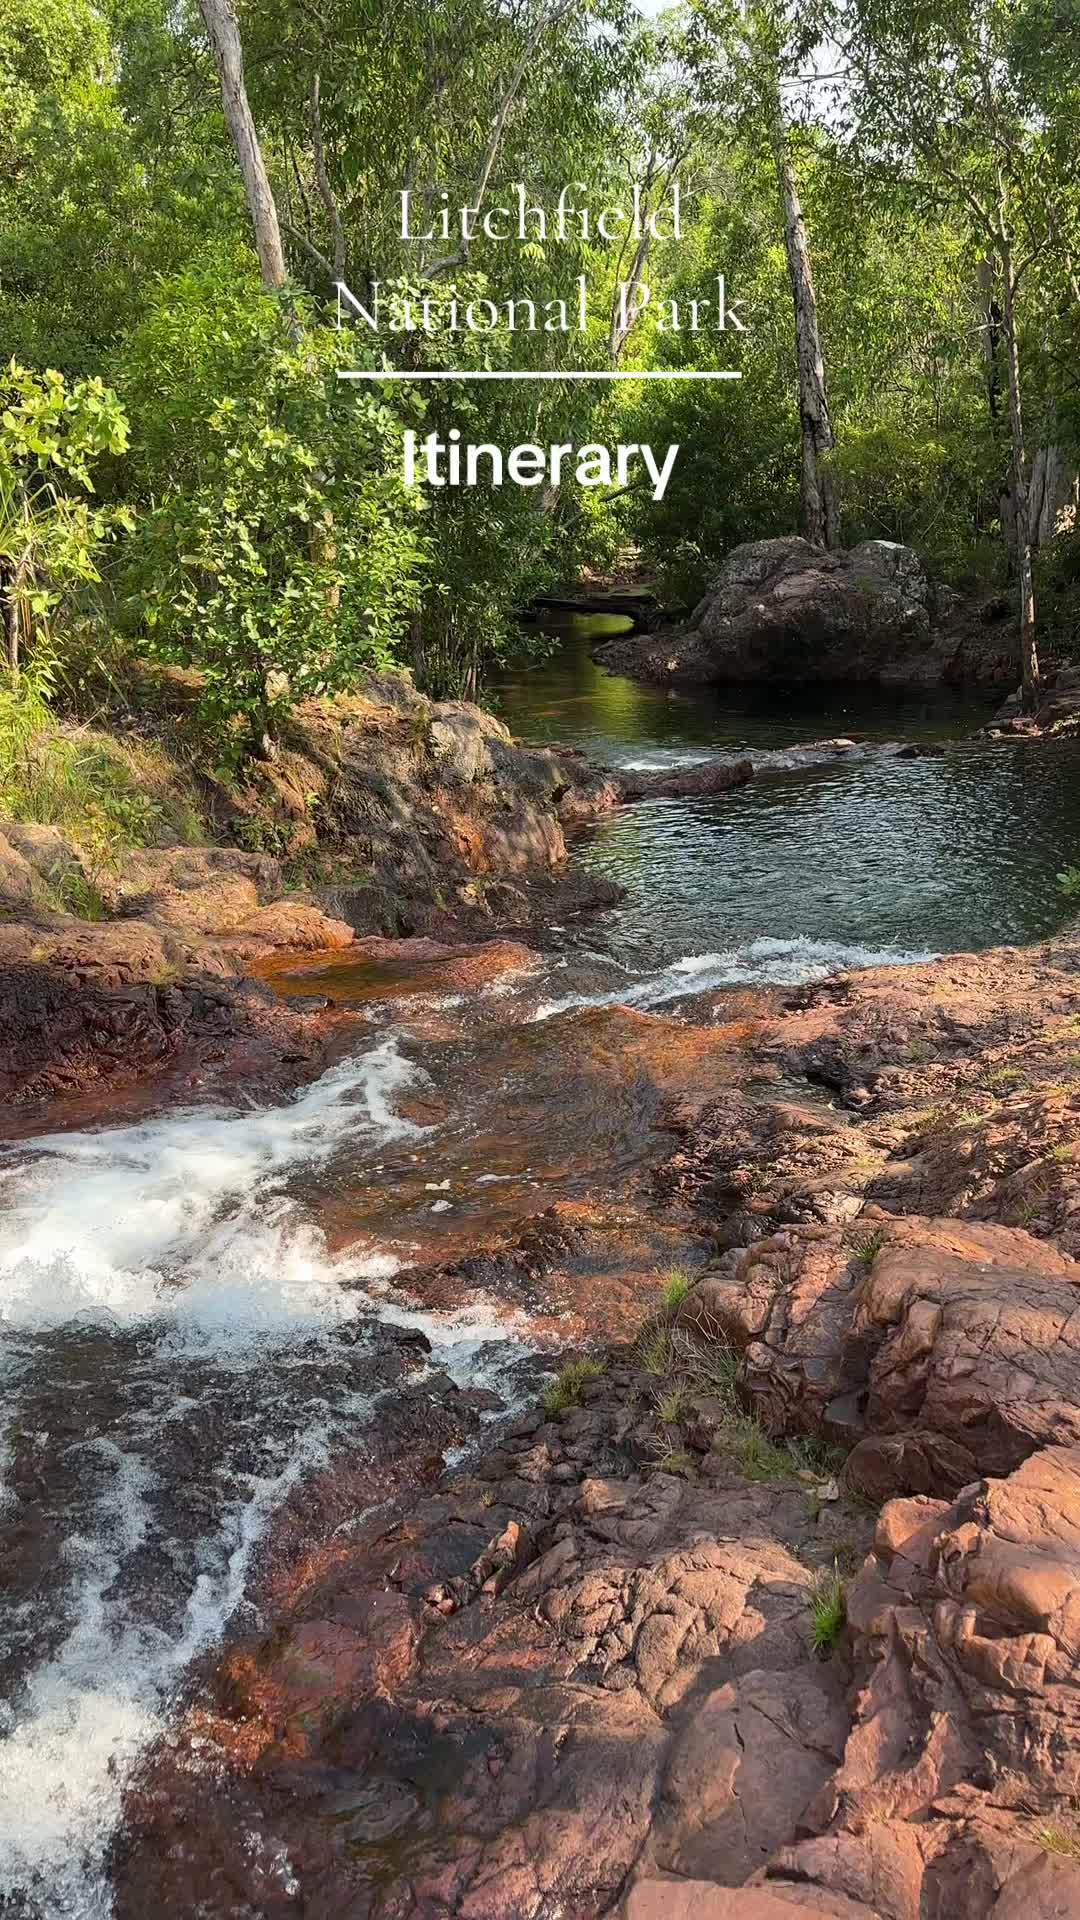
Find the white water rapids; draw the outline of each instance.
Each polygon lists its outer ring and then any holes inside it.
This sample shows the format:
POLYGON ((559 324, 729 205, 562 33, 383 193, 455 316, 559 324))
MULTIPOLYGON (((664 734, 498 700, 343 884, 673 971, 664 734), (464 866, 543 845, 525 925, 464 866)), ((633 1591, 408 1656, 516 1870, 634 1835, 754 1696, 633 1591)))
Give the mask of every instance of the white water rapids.
MULTIPOLYGON (((392 1209, 402 1205, 402 1168, 425 1215, 450 1216, 449 1178, 466 1151, 469 1183, 485 1194, 531 1174, 527 1155, 551 1138, 556 1169, 564 1149, 549 1103, 573 1040, 552 1017, 620 1002, 650 1009, 749 979, 793 984, 847 967, 923 957, 794 939, 695 954, 636 976, 611 957, 576 949, 581 990, 550 998, 564 960, 513 983, 511 1024, 524 1023, 532 1051, 504 1054, 495 1077, 454 1074, 450 1121, 423 1127, 401 1113, 427 1084, 402 1033, 370 1042, 290 1100, 270 1107, 193 1107, 124 1125, 43 1135, 0 1150, 0 1567, 0 1716, 0 1911, 41 1920, 108 1920, 110 1855, 131 1770, 170 1721, 187 1668, 233 1621, 254 1626, 247 1586, 268 1521, 306 1477, 343 1452, 364 1457, 378 1423, 378 1402, 403 1375, 379 1376, 394 1329, 420 1329, 433 1344, 425 1366, 463 1385, 503 1384, 531 1346, 528 1327, 481 1298, 459 1313, 427 1314, 399 1303, 392 1283, 404 1250, 366 1241, 333 1255, 320 1226, 312 1190, 340 1173, 351 1190, 379 1177, 392 1209), (481 1171, 466 1144, 482 1100, 486 1127, 499 1124, 508 1085, 520 1116, 522 1066, 536 1076, 537 1126, 509 1143, 521 1171, 481 1171)), ((497 1022, 484 1045, 502 1046, 506 1021, 497 1022)))
POLYGON ((343 1444, 359 1444, 379 1393, 358 1388, 354 1370, 370 1319, 422 1328, 434 1342, 430 1361, 463 1385, 492 1376, 520 1347, 484 1303, 442 1318, 393 1307, 384 1293, 397 1262, 378 1252, 332 1258, 307 1209, 287 1192, 289 1179, 347 1151, 356 1163, 424 1130, 397 1116, 395 1101, 422 1077, 391 1037, 331 1070, 289 1103, 262 1110, 192 1109, 113 1129, 39 1137, 6 1150, 0 1187, 0 1387, 3 1393, 5 1482, 0 1517, 42 1557, 42 1581, 7 1606, 1 1641, 12 1694, 0 1725, 0 1909, 49 1919, 100 1920, 111 1911, 106 1860, 132 1765, 164 1726, 183 1671, 241 1606, 253 1554, 268 1519, 301 1479, 343 1444))

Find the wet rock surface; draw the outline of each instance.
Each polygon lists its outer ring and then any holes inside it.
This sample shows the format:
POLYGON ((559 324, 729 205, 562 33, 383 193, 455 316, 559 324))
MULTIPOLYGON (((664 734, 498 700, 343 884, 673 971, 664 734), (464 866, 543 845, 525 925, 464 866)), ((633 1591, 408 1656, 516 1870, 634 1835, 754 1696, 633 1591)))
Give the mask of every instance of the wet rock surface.
POLYGON ((234 1641, 132 1790, 117 1883, 118 1914, 268 1912, 406 1920, 707 1916, 776 1920, 796 1907, 846 1920, 1080 1914, 1073 1697, 1080 1438, 1075 1348, 1080 1093, 1069 1090, 1080 1009, 1080 949, 1065 936, 1038 949, 967 955, 819 983, 704 996, 692 1023, 591 1013, 596 1047, 666 1052, 668 1152, 652 1173, 654 1240, 607 1210, 565 1203, 485 1252, 412 1276, 420 1298, 453 1307, 480 1286, 535 1313, 557 1299, 549 1329, 608 1325, 621 1270, 648 1321, 636 1343, 516 1417, 434 1485, 313 1544, 310 1527, 291 1534, 262 1598, 266 1628, 234 1641), (682 1242, 685 1274, 666 1305, 655 1274, 676 1267, 682 1242))
POLYGON ((223 1911, 226 1898, 265 1899, 265 1860, 289 1860, 296 1912, 440 1915, 610 1912, 630 1879, 702 1870, 736 1885, 762 1867, 833 1773, 846 1733, 840 1672, 810 1660, 810 1595, 833 1536, 816 1523, 801 1485, 749 1487, 735 1477, 642 1471, 633 1458, 635 1370, 618 1368, 556 1419, 528 1416, 466 1476, 395 1517, 364 1527, 327 1580, 306 1587, 301 1612, 267 1639, 236 1647, 174 1751, 161 1754, 132 1807, 138 1842, 119 1879, 118 1913, 223 1911), (214 1745, 220 1758, 212 1773, 189 1771, 190 1742, 214 1745))

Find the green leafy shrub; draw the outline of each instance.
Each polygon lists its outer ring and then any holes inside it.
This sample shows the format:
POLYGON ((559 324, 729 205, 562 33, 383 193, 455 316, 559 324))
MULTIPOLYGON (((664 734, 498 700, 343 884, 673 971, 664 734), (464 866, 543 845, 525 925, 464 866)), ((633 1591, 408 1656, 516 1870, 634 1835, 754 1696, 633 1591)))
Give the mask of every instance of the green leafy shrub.
POLYGON ((400 418, 374 394, 337 380, 349 354, 331 329, 309 329, 294 343, 286 340, 276 310, 263 294, 233 292, 219 316, 206 311, 213 283, 170 285, 129 349, 133 388, 141 394, 148 378, 144 358, 161 371, 162 394, 140 484, 160 487, 142 522, 126 581, 128 606, 153 655, 199 669, 204 679, 200 717, 226 763, 247 753, 272 754, 285 714, 298 700, 350 688, 362 667, 393 663, 419 600, 427 553, 420 496, 406 489, 400 467, 400 418), (187 328, 198 317, 196 366, 187 328), (171 445, 178 448, 176 475, 168 472, 171 445))
POLYGON ((0 620, 8 672, 14 672, 36 633, 47 633, 50 617, 74 584, 99 581, 94 555, 104 540, 133 521, 126 508, 93 503, 95 463, 106 453, 121 454, 127 445, 128 422, 115 394, 97 378, 69 382, 56 370, 34 373, 12 360, 0 377, 0 620))

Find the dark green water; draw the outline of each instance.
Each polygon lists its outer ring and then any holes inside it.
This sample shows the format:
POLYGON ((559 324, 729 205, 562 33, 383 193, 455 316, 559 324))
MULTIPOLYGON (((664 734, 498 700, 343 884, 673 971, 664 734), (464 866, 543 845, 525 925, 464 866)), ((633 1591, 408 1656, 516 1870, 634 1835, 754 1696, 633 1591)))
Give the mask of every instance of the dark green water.
POLYGON ((746 697, 713 691, 676 696, 602 672, 588 655, 597 622, 570 621, 556 653, 546 663, 507 671, 498 690, 499 711, 523 741, 573 744, 612 766, 664 766, 749 752, 759 771, 749 787, 711 800, 661 800, 626 808, 579 844, 575 858, 628 887, 629 897, 604 936, 635 965, 656 968, 690 955, 706 958, 721 977, 793 978, 862 960, 1019 942, 1052 933, 1073 911, 1057 890, 1057 871, 1080 860, 1080 743, 995 743, 971 738, 991 710, 987 703, 941 695, 913 698, 842 690, 746 697), (837 734, 875 742, 901 739, 944 744, 941 758, 898 760, 874 753, 800 764, 800 747, 837 734))

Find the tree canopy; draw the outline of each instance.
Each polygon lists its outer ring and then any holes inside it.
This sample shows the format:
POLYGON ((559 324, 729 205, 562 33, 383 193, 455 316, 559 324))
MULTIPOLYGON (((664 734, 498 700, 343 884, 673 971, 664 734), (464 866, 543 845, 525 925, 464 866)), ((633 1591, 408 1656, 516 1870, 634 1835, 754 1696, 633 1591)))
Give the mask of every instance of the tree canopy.
POLYGON ((1060 566, 1076 496, 1080 410, 1076 347, 1080 262, 1080 39, 1077 0, 690 0, 648 19, 628 0, 323 0, 300 8, 283 0, 6 0, 0 18, 0 335, 7 358, 0 591, 6 633, 30 633, 36 609, 60 646, 64 604, 87 605, 132 647, 200 665, 212 724, 267 751, 282 702, 348 685, 363 662, 403 661, 432 692, 476 694, 488 666, 521 640, 514 613, 554 578, 632 550, 674 603, 690 601, 735 541, 796 529, 833 543, 871 536, 910 541, 955 584, 1016 593, 1019 669, 1037 678, 1039 575, 1060 566), (450 433, 480 442, 678 440, 681 460, 662 501, 646 490, 407 489, 399 456, 404 431, 450 433), (341 383, 340 369, 738 370, 740 382, 341 383), (533 224, 525 239, 439 229, 442 211, 505 205, 521 182, 529 207, 639 205, 645 232, 533 224), (93 403, 106 426, 91 465, 27 448, 29 396, 45 396, 69 424, 93 403), (544 313, 566 300, 568 327, 455 328, 451 300, 544 313), (381 298, 429 302, 431 329, 372 332, 358 310, 381 298), (692 303, 717 302, 718 275, 739 322, 691 327, 692 303), (678 182, 682 233, 662 217, 678 182), (583 280, 589 289, 584 328, 572 301, 583 280), (410 194, 411 237, 401 232, 401 193, 410 194))

